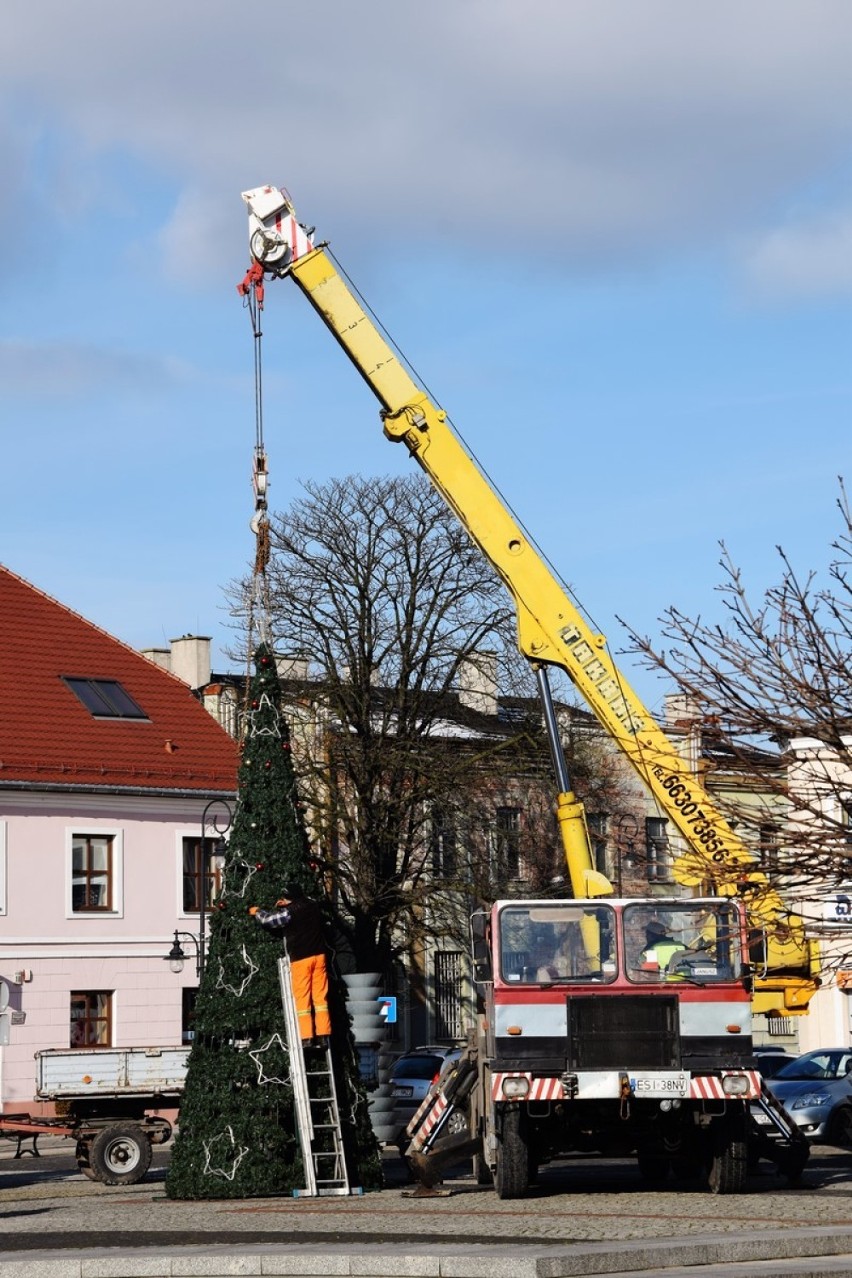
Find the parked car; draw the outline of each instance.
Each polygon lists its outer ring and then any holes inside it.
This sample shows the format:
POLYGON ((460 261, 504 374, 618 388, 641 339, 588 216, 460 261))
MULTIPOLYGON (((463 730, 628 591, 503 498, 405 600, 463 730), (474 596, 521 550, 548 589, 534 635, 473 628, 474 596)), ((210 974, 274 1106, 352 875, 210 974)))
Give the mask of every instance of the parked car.
POLYGON ((765 1078, 774 1078, 782 1068, 799 1058, 779 1047, 768 1046, 756 1048, 753 1053, 758 1062, 761 1075, 765 1078))
POLYGON ((448 1061, 460 1059, 461 1049, 430 1045, 415 1048, 399 1057, 391 1068, 389 1076, 390 1095, 394 1100, 393 1121, 398 1130, 398 1135, 394 1143, 400 1144, 405 1141, 405 1128, 426 1096, 432 1083, 436 1079, 448 1061))
POLYGON ((782 1067, 768 1084, 770 1090, 811 1143, 852 1146, 852 1047, 812 1050, 800 1056, 782 1067))

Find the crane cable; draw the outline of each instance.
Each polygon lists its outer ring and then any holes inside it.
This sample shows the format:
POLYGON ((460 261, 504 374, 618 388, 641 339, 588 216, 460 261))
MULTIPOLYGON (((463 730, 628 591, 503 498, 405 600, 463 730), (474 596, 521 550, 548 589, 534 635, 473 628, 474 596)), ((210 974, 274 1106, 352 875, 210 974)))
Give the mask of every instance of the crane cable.
POLYGON ((252 640, 256 620, 260 643, 271 646, 269 591, 267 572, 270 556, 270 532, 267 506, 268 470, 263 431, 262 336, 260 320, 264 302, 263 267, 255 260, 236 290, 244 298, 253 332, 255 420, 255 440, 252 479, 255 498, 255 512, 249 524, 256 538, 254 565, 249 596, 248 635, 249 660, 254 646, 252 640))

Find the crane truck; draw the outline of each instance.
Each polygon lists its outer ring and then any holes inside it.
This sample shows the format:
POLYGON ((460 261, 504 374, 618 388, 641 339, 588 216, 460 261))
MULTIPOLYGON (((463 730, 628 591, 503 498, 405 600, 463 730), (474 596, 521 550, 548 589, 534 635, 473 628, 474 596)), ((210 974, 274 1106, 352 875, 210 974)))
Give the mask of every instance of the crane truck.
POLYGON ((752 1012, 801 1015, 819 984, 818 957, 800 919, 790 911, 714 802, 616 667, 603 635, 596 633, 458 438, 445 413, 418 384, 350 288, 327 247, 298 218, 287 191, 268 185, 242 193, 249 213, 250 266, 238 290, 262 307, 265 278, 291 278, 379 400, 385 437, 404 444, 503 580, 516 608, 519 650, 537 672, 559 789, 555 809, 573 896, 570 901, 499 901, 472 920, 474 965, 483 1011, 460 1066, 436 1086, 410 1125, 409 1159, 425 1185, 448 1160, 470 1149, 503 1198, 525 1194, 539 1164, 559 1151, 581 1148, 635 1152, 646 1175, 659 1178, 675 1166, 702 1176, 716 1193, 736 1192, 744 1186, 752 1105, 764 1107, 773 1136, 766 1153, 793 1175, 807 1158, 797 1131, 764 1088, 752 1052, 752 1012), (583 810, 567 776, 546 675, 549 666, 563 670, 680 834, 687 849, 675 864, 675 879, 701 896, 604 901, 613 888, 593 864, 583 810), (656 954, 649 940, 655 927, 670 933, 671 953, 656 954), (570 967, 542 960, 546 947, 575 955, 570 967))

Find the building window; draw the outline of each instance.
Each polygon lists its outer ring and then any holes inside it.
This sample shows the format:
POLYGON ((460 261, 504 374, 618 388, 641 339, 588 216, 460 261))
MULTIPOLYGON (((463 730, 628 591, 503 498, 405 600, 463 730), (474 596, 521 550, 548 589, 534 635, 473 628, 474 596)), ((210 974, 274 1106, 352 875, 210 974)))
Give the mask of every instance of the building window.
POLYGON ((118 681, 112 680, 63 676, 63 681, 92 715, 97 718, 142 719, 146 721, 148 717, 118 681))
POLYGON ((432 869, 434 876, 442 878, 453 878, 458 871, 457 850, 458 846, 457 831, 453 816, 445 808, 433 807, 431 815, 431 841, 432 869))
POLYGON ((495 837, 495 866, 497 879, 505 881, 519 878, 521 865, 520 846, 521 811, 514 807, 499 807, 496 812, 495 837))
POLYGON ((198 991, 197 987, 184 987, 182 991, 182 1027, 181 1040, 183 1044, 193 1043, 195 1032, 195 1013, 198 991))
POLYGON ((437 951, 434 956, 434 985, 435 1035, 438 1040, 457 1040, 462 1038, 462 985, 464 953, 459 951, 437 951))
POLYGON ((667 833, 667 818, 647 817, 645 821, 647 868, 647 881, 652 882, 669 882, 672 877, 670 846, 667 833))
POLYGON ((610 872, 607 864, 608 816, 604 813, 587 814, 587 825, 590 839, 594 868, 605 876, 610 872))
POLYGON ((113 907, 113 837, 109 835, 90 835, 74 834, 72 842, 72 912, 79 913, 102 911, 111 911, 113 907))
POLYGON ((182 837, 182 907, 184 913, 199 913, 202 898, 205 902, 205 909, 209 908, 221 891, 224 860, 223 854, 216 854, 214 850, 219 840, 211 838, 186 837, 182 837))
POLYGON ((847 847, 852 847, 852 798, 841 802, 841 817, 843 829, 843 838, 847 847))
POLYGON ((768 822, 760 824, 758 833, 760 864, 762 870, 766 873, 776 874, 780 872, 779 849, 778 845, 779 829, 777 825, 768 822))
POLYGON ((65 835, 66 855, 66 917, 79 919, 101 917, 107 914, 120 918, 123 911, 123 832, 121 827, 103 827, 93 830, 66 827, 65 835))
POLYGON ((70 1047, 75 1048, 99 1047, 112 1045, 112 993, 101 991, 72 991, 70 995, 70 1047))

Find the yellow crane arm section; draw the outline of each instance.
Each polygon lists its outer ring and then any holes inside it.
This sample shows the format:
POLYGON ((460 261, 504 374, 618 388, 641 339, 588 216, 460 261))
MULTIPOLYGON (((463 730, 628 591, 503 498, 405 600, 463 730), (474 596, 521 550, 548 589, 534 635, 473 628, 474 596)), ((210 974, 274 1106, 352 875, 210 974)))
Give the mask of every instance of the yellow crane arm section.
MULTIPOLYGON (((814 957, 801 924, 754 866, 755 860, 618 670, 608 652, 604 635, 594 633, 449 426, 445 415, 416 384, 348 286, 324 248, 314 247, 275 187, 243 194, 252 215, 251 249, 256 262, 275 275, 290 275, 381 403, 385 436, 403 442, 505 583, 516 605, 519 651, 533 663, 549 664, 564 669, 610 737, 616 742, 691 849, 676 865, 677 880, 715 894, 746 896, 753 925, 767 930, 770 970, 755 985, 768 996, 761 1010, 804 1011, 819 982, 812 978, 814 957), (261 198, 275 192, 280 207, 270 218, 261 198)), ((575 896, 601 894, 607 881, 590 867, 586 839, 565 832, 568 825, 577 830, 575 799, 571 793, 560 795, 558 807, 572 809, 560 825, 575 896)))

